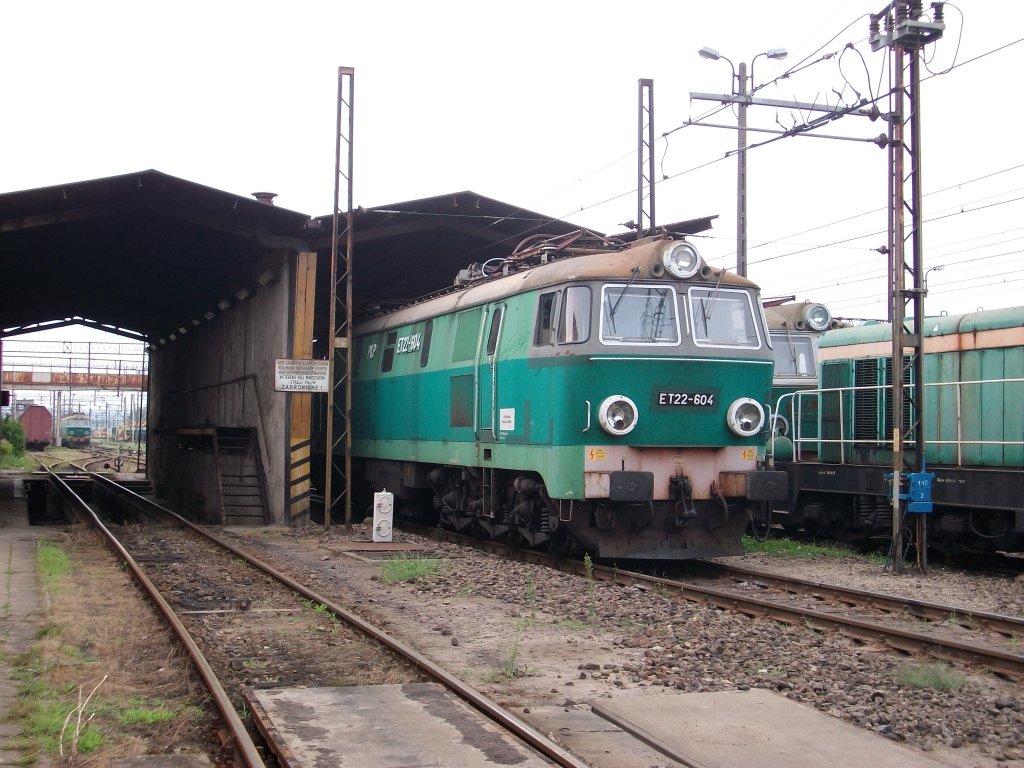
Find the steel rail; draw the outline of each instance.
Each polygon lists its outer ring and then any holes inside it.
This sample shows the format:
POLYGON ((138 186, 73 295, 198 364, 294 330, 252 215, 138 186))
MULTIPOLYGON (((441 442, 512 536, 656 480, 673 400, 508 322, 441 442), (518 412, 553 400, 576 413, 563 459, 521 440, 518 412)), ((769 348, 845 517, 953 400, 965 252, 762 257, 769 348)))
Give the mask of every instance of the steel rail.
POLYGON ((271 566, 174 512, 118 484, 109 478, 93 474, 94 480, 148 510, 156 510, 244 560, 311 602, 323 606, 336 616, 375 640, 391 649, 485 715, 563 768, 589 768, 587 764, 529 725, 409 646, 386 633, 350 611, 277 570, 271 566))
POLYGON ((238 756, 247 768, 265 768, 264 762, 219 680, 194 639, 138 563, 99 519, 86 502, 71 489, 57 473, 50 471, 51 482, 76 517, 90 525, 102 535, 106 542, 124 562, 169 624, 181 643, 187 650, 192 661, 204 682, 229 730, 238 756))
POLYGON ((983 666, 995 673, 1016 681, 1024 680, 1024 656, 947 639, 933 637, 923 633, 886 626, 855 618, 807 608, 789 607, 758 598, 740 595, 729 591, 610 567, 563 560, 539 551, 519 549, 493 541, 481 541, 465 535, 448 531, 429 529, 431 534, 452 541, 491 551, 505 553, 514 558, 550 565, 563 571, 629 586, 640 583, 657 584, 676 591, 684 598, 693 602, 706 603, 753 616, 764 616, 790 624, 804 624, 819 629, 831 629, 862 640, 881 642, 901 651, 926 653, 939 658, 983 666))
POLYGON ((856 605, 866 605, 895 613, 905 611, 919 619, 931 621, 942 621, 953 619, 966 628, 974 629, 976 625, 1008 637, 1024 637, 1024 619, 1008 615, 986 612, 934 602, 899 597, 815 581, 761 572, 722 563, 706 563, 710 570, 722 578, 739 578, 754 582, 759 582, 799 594, 819 595, 856 605))

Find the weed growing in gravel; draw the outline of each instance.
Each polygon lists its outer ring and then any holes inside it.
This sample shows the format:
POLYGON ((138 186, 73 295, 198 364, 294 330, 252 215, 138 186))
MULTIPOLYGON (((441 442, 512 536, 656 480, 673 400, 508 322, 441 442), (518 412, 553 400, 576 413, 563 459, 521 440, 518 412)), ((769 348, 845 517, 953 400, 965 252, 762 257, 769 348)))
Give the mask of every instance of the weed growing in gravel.
POLYGON ((322 618, 326 618, 333 623, 338 623, 338 618, 327 606, 321 603, 307 599, 303 599, 302 602, 304 606, 311 610, 317 615, 322 618))
POLYGON ((527 575, 525 585, 526 601, 530 611, 530 620, 532 624, 536 620, 537 608, 537 587, 532 575, 527 575))
POLYGON ((784 665, 763 665, 754 664, 747 666, 746 671, 750 674, 756 674, 771 677, 784 677, 788 674, 784 665))
POLYGON ((651 590, 652 594, 657 597, 666 600, 671 599, 672 592, 670 590, 665 584, 660 583, 656 583, 651 590))
POLYGON ((977 623, 974 617, 969 615, 960 614, 954 610, 944 622, 947 625, 953 627, 961 627, 971 629, 976 628, 977 623))
POLYGON ((744 553, 762 553, 770 556, 789 557, 815 557, 819 556, 840 558, 856 555, 853 550, 839 545, 821 545, 804 543, 786 539, 771 539, 761 542, 750 536, 743 536, 743 543, 744 553))
POLYGON ((532 576, 528 575, 525 581, 525 589, 526 603, 529 608, 529 614, 525 617, 520 618, 514 623, 512 635, 509 647, 502 657, 502 663, 500 671, 500 676, 506 679, 514 678, 517 668, 518 655, 522 640, 527 630, 536 622, 537 608, 537 591, 536 584, 532 576))
POLYGON ((584 554, 584 568, 586 573, 588 597, 588 622, 591 624, 595 623, 597 610, 596 609, 596 599, 594 579, 593 577, 594 571, 594 564, 589 553, 584 554))
POLYGON ((150 726, 173 721, 178 714, 172 710, 159 705, 155 707, 134 706, 117 713, 117 720, 124 725, 143 725, 150 726))
POLYGON ((896 682, 903 687, 919 689, 958 690, 966 684, 966 676, 960 672, 943 663, 920 664, 906 664, 899 667, 896 672, 895 677, 896 682))
POLYGON ((564 628, 578 630, 587 628, 587 623, 576 619, 566 619, 557 622, 557 625, 564 628))
POLYGON ((386 583, 391 583, 411 581, 437 573, 441 567, 441 560, 434 558, 429 558, 414 556, 403 556, 381 562, 381 579, 386 583))

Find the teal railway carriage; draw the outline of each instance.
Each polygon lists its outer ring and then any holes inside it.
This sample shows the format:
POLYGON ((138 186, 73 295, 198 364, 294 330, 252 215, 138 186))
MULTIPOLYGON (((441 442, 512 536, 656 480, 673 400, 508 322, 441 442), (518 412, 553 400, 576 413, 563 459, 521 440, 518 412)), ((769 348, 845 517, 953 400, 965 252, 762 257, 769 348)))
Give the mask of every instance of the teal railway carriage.
MULTIPOLYGON (((1024 551, 1024 307, 927 318, 925 324, 924 438, 928 471, 936 473, 932 487, 933 511, 927 515, 929 545, 939 551, 1024 551)), ((880 323, 830 331, 821 338, 820 436, 796 444, 797 461, 782 467, 790 473, 790 513, 792 522, 842 538, 887 537, 892 529, 891 489, 885 475, 891 472, 892 407, 891 402, 891 325, 880 323), (812 448, 811 460, 802 448, 812 448)), ((917 420, 910 381, 904 395, 906 454, 909 467, 919 469, 911 423, 917 420)))
POLYGON ((690 243, 664 235, 625 245, 563 247, 543 242, 510 258, 478 266, 464 287, 366 322, 356 327, 353 357, 353 455, 372 489, 393 491, 406 511, 432 511, 442 524, 565 551, 579 547, 604 558, 689 558, 738 553, 752 500, 784 495, 784 473, 759 470, 773 362, 756 286, 746 279, 706 266, 690 243))

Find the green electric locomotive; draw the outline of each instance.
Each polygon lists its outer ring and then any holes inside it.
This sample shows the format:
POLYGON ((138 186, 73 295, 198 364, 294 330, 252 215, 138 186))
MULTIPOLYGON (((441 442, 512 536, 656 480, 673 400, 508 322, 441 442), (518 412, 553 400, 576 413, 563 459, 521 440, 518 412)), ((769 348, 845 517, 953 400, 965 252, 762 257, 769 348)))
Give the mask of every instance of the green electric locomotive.
POLYGON ((452 290, 359 324, 354 332, 352 433, 353 458, 372 489, 394 491, 401 511, 435 514, 443 525, 563 551, 576 548, 606 559, 681 559, 741 553, 741 538, 754 503, 786 496, 785 474, 761 469, 773 358, 756 284, 705 264, 692 244, 668 232, 626 244, 583 233, 561 239, 537 240, 510 256, 462 271, 452 290))

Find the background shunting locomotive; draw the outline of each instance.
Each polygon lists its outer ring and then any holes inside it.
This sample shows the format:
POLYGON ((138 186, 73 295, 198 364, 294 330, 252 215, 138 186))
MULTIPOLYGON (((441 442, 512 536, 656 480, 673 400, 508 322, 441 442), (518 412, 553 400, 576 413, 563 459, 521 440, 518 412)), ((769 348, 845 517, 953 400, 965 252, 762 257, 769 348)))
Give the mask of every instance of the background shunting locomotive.
MULTIPOLYGON (((1024 552, 1024 307, 927 318, 925 324, 924 438, 928 471, 936 473, 931 492, 933 507, 926 515, 928 546, 943 553, 1024 552)), ((790 496, 785 505, 775 505, 777 523, 844 540, 887 539, 892 528, 891 473, 892 459, 891 326, 886 322, 830 330, 820 338, 820 389, 782 397, 784 411, 787 401, 815 405, 819 414, 812 432, 802 422, 795 427, 793 460, 784 461, 778 449, 776 466, 788 473, 790 496)), ((904 396, 906 421, 901 432, 906 435, 908 462, 918 465, 910 423, 917 422, 908 384, 904 396)))

